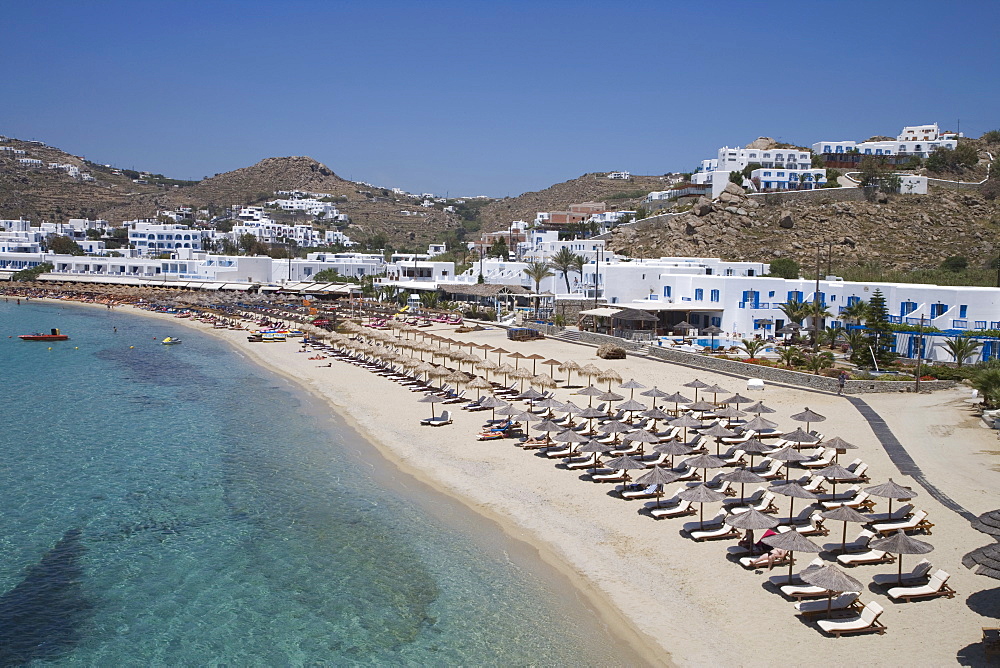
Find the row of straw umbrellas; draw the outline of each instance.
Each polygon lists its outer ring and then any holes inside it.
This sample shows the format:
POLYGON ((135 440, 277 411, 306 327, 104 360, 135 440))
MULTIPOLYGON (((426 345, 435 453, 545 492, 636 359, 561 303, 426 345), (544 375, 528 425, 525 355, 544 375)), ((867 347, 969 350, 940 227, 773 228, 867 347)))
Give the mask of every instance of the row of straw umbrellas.
MULTIPOLYGON (((754 415, 742 425, 748 429, 773 429, 778 425, 762 416, 776 412, 762 403, 738 394, 719 401, 719 394, 728 394, 727 389, 695 379, 683 385, 693 397, 644 386, 633 379, 624 382, 615 371, 515 353, 487 345, 458 341, 405 326, 395 327, 396 333, 352 324, 346 329, 357 336, 331 335, 331 341, 356 353, 405 369, 418 376, 476 390, 480 404, 491 409, 491 414, 537 425, 532 428, 545 434, 546 442, 575 446, 574 453, 593 453, 593 472, 599 467, 621 472, 647 470, 634 482, 645 485, 658 485, 657 506, 662 488, 682 476, 673 470, 673 457, 695 453, 687 433, 690 428, 715 441, 716 454, 696 454, 682 462, 689 467, 703 470, 703 479, 707 479, 707 470, 728 466, 721 453, 721 440, 738 434, 717 421, 705 428, 705 416, 730 419, 754 415), (588 398, 586 407, 545 397, 542 391, 558 386, 552 367, 608 383, 606 390, 589 384, 575 393, 588 398), (491 395, 494 388, 488 373, 521 380, 519 399, 529 402, 530 408, 547 408, 547 416, 520 409, 491 395), (671 456, 671 468, 652 466, 631 454, 621 454, 600 464, 600 457, 617 449, 619 440, 639 443, 651 445, 654 452, 671 456), (632 428, 635 415, 651 419, 654 431, 657 420, 684 430, 683 440, 662 442, 653 430, 632 428), (551 420, 557 410, 588 421, 588 430, 581 433, 551 420), (630 414, 626 421, 608 419, 613 409, 599 410, 592 405, 595 398, 630 414), (457 370, 433 363, 437 357, 457 363, 457 370), (550 367, 550 374, 537 374, 537 361, 550 367), (629 393, 628 398, 611 390, 614 383, 629 393), (651 401, 648 406, 635 398, 636 390, 651 401), (519 366, 520 360, 532 361, 532 370, 519 366), (501 364, 501 355, 507 355, 515 364, 501 364), (660 406, 673 402, 674 412, 664 411, 660 406), (611 444, 593 437, 613 436, 611 444), (484 371, 486 376, 474 376, 472 369, 484 371), (474 349, 482 350, 485 356, 474 355, 474 349), (496 353, 497 363, 487 358, 496 353), (461 369, 468 362, 470 373, 461 369)), ((790 418, 805 425, 781 436, 792 444, 776 451, 754 437, 738 446, 752 459, 749 467, 739 467, 720 478, 741 486, 767 481, 752 471, 754 455, 766 455, 773 460, 786 461, 786 479, 771 486, 771 491, 789 497, 789 518, 794 517, 795 499, 814 501, 819 497, 788 476, 789 464, 810 459, 798 451, 799 447, 823 445, 841 452, 858 447, 836 436, 821 443, 809 430, 811 425, 825 421, 825 417, 808 408, 790 418)), ((827 589, 829 602, 836 593, 862 590, 861 583, 832 564, 804 569, 798 576, 804 582, 827 589)), ((934 546, 900 532, 870 543, 870 547, 898 555, 898 578, 902 577, 902 555, 930 553, 934 546)), ((795 530, 774 534, 762 540, 770 546, 790 552, 820 553, 824 549, 795 530)), ((778 519, 752 508, 745 512, 728 514, 723 521, 734 528, 755 531, 779 527, 778 519)), ((680 499, 700 504, 700 524, 704 524, 703 504, 721 501, 725 495, 700 482, 677 494, 680 499)), ((868 524, 872 519, 844 504, 822 514, 825 519, 843 522, 842 547, 846 545, 847 524, 868 524)), ((889 513, 894 499, 916 498, 916 491, 891 481, 865 489, 869 494, 889 499, 889 513)), ((853 473, 835 462, 813 473, 835 483, 853 480, 853 473)), ((429 404, 441 400, 437 396, 424 397, 429 404)), ((794 580, 790 558, 788 583, 794 580)))

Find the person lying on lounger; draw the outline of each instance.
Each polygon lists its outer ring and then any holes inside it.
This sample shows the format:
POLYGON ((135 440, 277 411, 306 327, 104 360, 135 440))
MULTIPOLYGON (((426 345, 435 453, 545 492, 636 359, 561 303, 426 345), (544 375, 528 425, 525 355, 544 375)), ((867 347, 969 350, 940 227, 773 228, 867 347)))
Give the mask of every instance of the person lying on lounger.
POLYGON ((750 565, 754 567, 763 566, 765 563, 768 567, 770 571, 776 563, 781 563, 788 555, 788 551, 780 548, 772 548, 770 551, 751 561, 750 565))

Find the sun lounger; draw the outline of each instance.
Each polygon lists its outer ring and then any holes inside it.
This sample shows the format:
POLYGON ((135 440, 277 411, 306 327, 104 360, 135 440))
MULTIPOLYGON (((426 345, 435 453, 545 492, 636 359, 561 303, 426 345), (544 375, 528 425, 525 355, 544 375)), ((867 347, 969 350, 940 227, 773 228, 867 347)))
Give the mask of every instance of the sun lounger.
POLYGON ((890 573, 878 574, 873 577, 873 584, 884 586, 909 586, 926 584, 932 565, 928 559, 922 559, 910 572, 902 574, 901 580, 897 573, 890 573))
POLYGON ((732 527, 725 523, 726 516, 728 513, 724 510, 720 510, 711 520, 705 520, 704 525, 701 521, 693 522, 685 522, 683 527, 680 530, 698 541, 732 537, 740 534, 739 530, 732 527))
POLYGON ((766 491, 756 503, 734 507, 730 510, 735 514, 746 512, 751 508, 763 513, 773 514, 778 512, 775 502, 775 497, 772 492, 766 491))
MULTIPOLYGON (((690 537, 695 541, 716 540, 738 537, 741 532, 737 529, 723 523, 713 528, 707 528, 703 529, 699 528, 688 531, 690 537)), ((690 523, 696 527, 700 527, 700 523, 690 523)), ((718 517, 725 517, 724 513, 718 517)), ((705 527, 710 527, 707 523, 705 527)), ((686 530, 689 525, 685 525, 686 530)))
POLYGON ((639 489, 622 489, 619 493, 621 497, 626 500, 646 499, 655 498, 659 487, 659 484, 653 484, 639 489))
POLYGON ((649 512, 657 520, 696 514, 698 511, 690 501, 681 501, 679 504, 671 508, 654 508, 649 512))
MULTIPOLYGON (((801 579, 801 572, 793 574, 790 581, 787 574, 773 575, 768 578, 769 583, 775 587, 779 588, 784 586, 793 585, 803 586, 805 584, 801 579)), ((815 557, 803 570, 824 565, 824 560, 820 557, 815 557)), ((788 527, 779 527, 779 532, 784 532, 788 527)), ((732 554, 735 552, 730 549, 732 554)))
POLYGON ((604 483, 623 482, 627 480, 627 470, 619 470, 610 472, 591 475, 591 481, 599 483, 604 483))
POLYGON ((862 609, 858 616, 841 620, 819 620, 817 623, 822 630, 831 635, 838 637, 842 635, 872 631, 881 635, 885 633, 886 627, 878 619, 884 609, 876 603, 868 602, 862 609))
POLYGON ((780 590, 782 594, 790 598, 797 600, 813 598, 824 597, 828 595, 829 591, 823 587, 808 585, 797 585, 794 584, 781 586, 780 590))
POLYGON ((946 583, 951 576, 946 572, 938 568, 931 576, 927 584, 923 585, 908 587, 895 587, 888 590, 887 595, 891 598, 895 600, 901 599, 909 602, 916 598, 927 598, 940 596, 944 596, 948 598, 953 598, 957 593, 946 583))
POLYGON ((837 558, 838 562, 846 566, 852 566, 873 564, 890 563, 894 562, 895 558, 893 555, 880 550, 869 550, 865 552, 854 554, 840 554, 837 558))
POLYGON ((930 530, 934 525, 927 520, 927 511, 920 510, 908 519, 901 521, 875 524, 872 528, 877 532, 883 535, 894 533, 898 530, 903 530, 904 532, 921 530, 928 534, 932 534, 930 530))
POLYGON ((824 551, 833 552, 855 553, 867 551, 870 540, 875 536, 874 532, 867 529, 862 529, 854 540, 846 543, 842 550, 840 541, 824 544, 824 551))
POLYGON ((870 514, 868 515, 873 523, 878 523, 894 521, 902 521, 909 517, 912 513, 914 508, 913 504, 905 504, 895 509, 892 513, 886 513, 870 514))
POLYGON ((422 424, 426 424, 430 426, 441 426, 451 424, 453 420, 452 419, 449 411, 445 410, 436 418, 432 418, 428 421, 426 423, 422 421, 422 424))
POLYGON ((835 449, 827 448, 820 457, 815 460, 799 462, 799 465, 805 468, 822 468, 831 464, 836 453, 835 449))
POLYGON ((838 614, 848 611, 860 612, 861 606, 858 600, 860 592, 844 592, 834 597, 829 601, 825 600, 807 601, 801 601, 795 604, 795 608, 799 614, 806 617, 821 616, 826 616, 828 612, 832 615, 836 613, 838 614))
POLYGON ((844 500, 826 501, 821 502, 824 509, 831 510, 843 506, 854 508, 862 512, 870 511, 874 505, 875 501, 871 497, 868 492, 860 491, 852 498, 844 500))
POLYGON ((596 453, 593 454, 587 453, 586 456, 566 462, 566 470, 579 470, 595 468, 595 464, 594 464, 596 453))
POLYGON ((795 527, 796 531, 805 536, 813 536, 817 535, 824 536, 829 534, 829 529, 824 526, 825 518, 822 517, 822 511, 816 510, 808 517, 808 524, 795 527))

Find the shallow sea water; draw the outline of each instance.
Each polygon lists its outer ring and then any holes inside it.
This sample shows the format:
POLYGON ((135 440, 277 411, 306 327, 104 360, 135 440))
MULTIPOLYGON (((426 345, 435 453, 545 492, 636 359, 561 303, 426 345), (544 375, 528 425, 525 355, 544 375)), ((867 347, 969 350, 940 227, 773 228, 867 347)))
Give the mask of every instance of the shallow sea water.
POLYGON ((57 665, 625 665, 638 662, 631 650, 609 633, 569 583, 489 522, 397 471, 321 403, 282 378, 254 365, 214 337, 144 317, 81 307, 0 301, 0 378, 5 399, 0 416, 0 665, 53 663, 57 665), (72 340, 53 344, 18 341, 16 335, 60 326, 72 340), (156 339, 181 335, 182 346, 161 346, 156 339))

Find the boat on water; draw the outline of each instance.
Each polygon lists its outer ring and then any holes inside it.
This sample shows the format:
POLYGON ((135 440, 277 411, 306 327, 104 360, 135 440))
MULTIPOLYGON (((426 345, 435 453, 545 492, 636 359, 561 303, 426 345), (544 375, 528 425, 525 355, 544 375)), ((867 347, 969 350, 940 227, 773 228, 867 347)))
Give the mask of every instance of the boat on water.
POLYGON ((61 333, 59 329, 55 328, 52 328, 49 334, 38 333, 21 335, 18 338, 25 341, 64 341, 69 339, 69 336, 61 333))
POLYGON ((161 343, 164 345, 175 345, 183 343, 180 339, 177 339, 167 336, 161 343))

